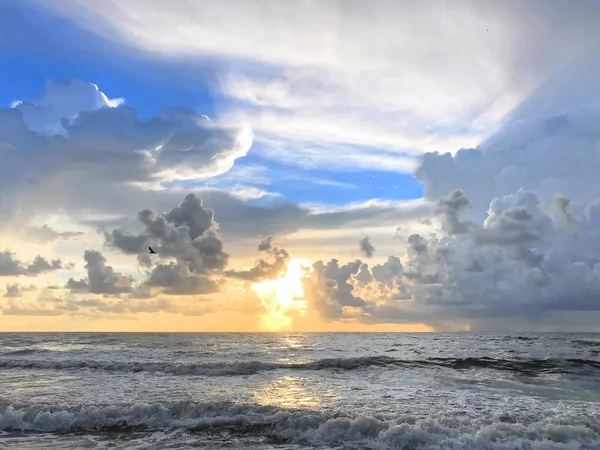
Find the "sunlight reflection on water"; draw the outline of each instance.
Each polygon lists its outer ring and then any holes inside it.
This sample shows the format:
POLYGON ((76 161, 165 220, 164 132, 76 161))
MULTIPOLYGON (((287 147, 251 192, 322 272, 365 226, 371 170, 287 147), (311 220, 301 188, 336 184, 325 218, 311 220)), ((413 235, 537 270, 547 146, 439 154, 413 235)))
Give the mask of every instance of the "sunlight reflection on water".
POLYGON ((253 399, 259 404, 267 406, 274 406, 295 408, 302 407, 309 407, 317 409, 320 405, 319 395, 315 392, 313 392, 305 387, 302 382, 305 381, 302 377, 282 376, 266 383, 262 385, 253 392, 253 399))

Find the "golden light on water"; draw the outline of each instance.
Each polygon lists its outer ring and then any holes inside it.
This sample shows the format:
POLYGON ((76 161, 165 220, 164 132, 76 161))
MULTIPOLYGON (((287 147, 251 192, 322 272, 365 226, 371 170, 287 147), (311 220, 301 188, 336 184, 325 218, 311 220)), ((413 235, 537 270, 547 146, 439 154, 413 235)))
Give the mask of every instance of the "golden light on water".
POLYGON ((317 408, 320 404, 320 396, 322 392, 318 393, 309 391, 306 387, 306 383, 304 379, 299 377, 284 376, 270 381, 261 386, 253 392, 254 399, 258 404, 272 406, 285 407, 290 408, 308 407, 317 408))
POLYGON ((278 279, 266 280, 252 285, 251 288, 268 312, 268 313, 261 316, 261 323, 264 329, 271 331, 278 331, 291 329, 293 322, 293 317, 303 317, 306 313, 307 301, 303 299, 304 293, 301 279, 305 276, 305 271, 302 267, 310 267, 310 261, 301 259, 292 259, 288 265, 287 271, 284 277, 278 279))

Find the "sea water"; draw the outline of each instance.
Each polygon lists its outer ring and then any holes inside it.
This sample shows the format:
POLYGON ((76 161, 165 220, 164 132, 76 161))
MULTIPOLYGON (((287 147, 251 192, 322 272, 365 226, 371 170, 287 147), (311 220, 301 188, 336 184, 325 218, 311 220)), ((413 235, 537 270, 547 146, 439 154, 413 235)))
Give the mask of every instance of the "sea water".
POLYGON ((587 334, 357 333, 207 334, 123 333, 5 333, 0 335, 0 447, 34 449, 58 448, 213 449, 479 449, 600 449, 600 334, 587 334))

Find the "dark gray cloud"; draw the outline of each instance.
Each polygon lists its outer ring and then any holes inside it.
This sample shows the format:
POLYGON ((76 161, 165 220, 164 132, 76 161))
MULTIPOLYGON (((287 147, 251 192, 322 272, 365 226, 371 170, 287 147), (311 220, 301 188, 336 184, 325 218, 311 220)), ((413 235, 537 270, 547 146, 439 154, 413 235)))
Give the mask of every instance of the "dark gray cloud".
POLYGON ((106 258, 99 252, 94 250, 86 250, 84 254, 84 259, 86 263, 84 267, 87 271, 87 277, 77 280, 71 278, 66 282, 66 287, 74 292, 86 291, 91 293, 98 294, 116 295, 131 292, 133 288, 135 281, 132 277, 122 275, 122 274, 115 272, 113 268, 107 264, 106 258))
POLYGON ((573 218, 572 214, 571 201, 559 193, 554 195, 554 204, 559 214, 565 221, 572 230, 576 229, 578 224, 577 220, 573 218))
POLYGON ((455 190, 446 197, 443 197, 438 200, 436 213, 441 216, 443 229, 449 234, 462 234, 469 231, 469 223, 460 221, 459 217, 463 211, 467 210, 470 206, 468 199, 464 196, 463 192, 459 190, 455 190))
POLYGON ((598 103, 585 97, 600 69, 597 57, 594 64, 576 65, 558 73, 512 113, 506 124, 476 149, 463 149, 453 154, 426 153, 416 175, 425 185, 425 198, 438 202, 438 215, 442 222, 442 231, 435 230, 430 237, 410 238, 403 258, 404 276, 403 281, 410 293, 410 303, 394 304, 395 317, 415 313, 428 323, 467 321, 473 328, 486 327, 502 318, 510 318, 522 326, 557 322, 557 315, 575 319, 581 311, 600 312, 600 261, 597 250, 600 245, 599 223, 600 183, 596 174, 600 163, 597 146, 600 136, 595 124, 600 116, 598 103), (581 71, 582 66, 593 69, 589 72, 581 71))
MULTIPOLYGON (((317 212, 290 202, 266 202, 262 205, 250 204, 226 192, 199 189, 192 190, 197 198, 201 198, 204 207, 216 211, 218 218, 220 232, 229 238, 248 237, 259 237, 289 233, 305 229, 328 229, 353 228, 373 226, 393 226, 403 221, 423 218, 431 215, 435 205, 420 201, 392 204, 367 204, 362 207, 349 208, 340 210, 317 212)), ((155 211, 166 210, 179 200, 181 193, 165 193, 157 192, 151 193, 122 191, 111 193, 112 186, 107 186, 105 190, 106 196, 99 196, 97 192, 89 192, 90 198, 98 198, 95 206, 100 211, 111 211, 124 217, 123 222, 130 213, 130 205, 151 204, 155 211), (106 201, 114 195, 122 195, 118 205, 106 201)), ((110 222, 102 220, 87 222, 95 226, 114 227, 110 222)), ((66 208, 73 209, 85 207, 76 198, 66 208)), ((55 201, 62 203, 68 201, 69 193, 65 193, 65 197, 56 196, 55 201)), ((135 253, 135 249, 146 244, 133 242, 130 253, 135 253)))
MULTIPOLYGON (((290 202, 277 201, 273 202, 266 201, 259 205, 249 203, 228 193, 211 189, 187 189, 203 200, 203 207, 217 211, 220 232, 229 239, 258 237, 290 233, 305 229, 363 228, 373 226, 397 226, 399 222, 429 217, 434 206, 428 202, 418 201, 403 203, 372 203, 359 207, 317 212, 290 202)), ((40 180, 39 185, 35 184, 19 192, 20 208, 26 211, 30 208, 40 214, 53 214, 57 208, 64 209, 75 220, 94 227, 104 227, 110 230, 117 228, 136 229, 141 223, 131 221, 131 210, 143 205, 155 211, 169 211, 181 198, 182 192, 148 191, 132 186, 107 183, 93 172, 80 173, 70 172, 40 180), (67 189, 73 185, 78 189, 67 189), (39 201, 43 194, 44 202, 39 201)), ((135 254, 138 248, 146 244, 142 242, 131 242, 130 253, 135 254)))
POLYGON ((370 239, 368 236, 366 236, 359 240, 359 246, 361 251, 365 256, 369 258, 372 257, 375 250, 375 247, 371 244, 370 239))
POLYGON ((194 274, 190 272, 188 266, 171 262, 168 264, 159 264, 154 268, 145 284, 150 287, 158 287, 163 288, 162 293, 169 295, 202 295, 217 292, 221 289, 219 284, 207 276, 194 274))
POLYGON ((268 237, 259 244, 258 251, 264 253, 268 259, 259 259, 252 268, 245 270, 230 270, 225 272, 225 275, 234 278, 250 281, 259 281, 265 279, 275 279, 285 275, 290 257, 286 250, 276 247, 272 245, 272 237, 268 237))
POLYGON ((144 297, 151 294, 147 288, 161 288, 161 292, 168 295, 197 295, 218 292, 221 284, 212 279, 211 275, 219 274, 224 270, 228 262, 228 255, 224 251, 223 243, 217 233, 219 226, 215 220, 213 211, 203 207, 201 200, 193 194, 188 194, 180 205, 173 208, 168 212, 160 214, 150 209, 139 210, 138 219, 144 230, 136 235, 117 229, 110 232, 101 229, 105 239, 105 244, 129 254, 137 254, 139 265, 148 271, 148 278, 133 295, 144 297), (148 255, 149 245, 156 251, 158 255, 148 255), (175 258, 176 262, 158 263, 163 259, 175 258))
POLYGON ((36 276, 43 273, 73 268, 71 264, 65 264, 59 259, 49 261, 38 254, 31 263, 24 263, 19 260, 14 253, 7 250, 0 253, 0 276, 36 276))
POLYGON ((27 292, 34 291, 37 289, 34 285, 24 286, 18 283, 13 283, 15 284, 6 285, 6 292, 2 297, 9 298, 15 298, 23 296, 23 292, 27 292))
POLYGON ((597 251, 600 246, 600 202, 592 203, 584 214, 572 218, 578 224, 577 233, 570 233, 564 220, 552 220, 552 209, 544 210, 542 203, 532 193, 521 190, 512 195, 497 199, 491 204, 486 221, 481 225, 472 224, 469 233, 450 234, 451 228, 444 228, 441 235, 427 239, 419 235, 410 235, 403 255, 390 257, 386 263, 370 268, 359 260, 340 267, 335 258, 326 264, 319 261, 314 266, 314 273, 304 280, 305 290, 312 305, 331 321, 355 316, 366 323, 387 322, 407 323, 418 321, 445 329, 453 323, 468 323, 475 328, 498 317, 534 320, 539 323, 556 313, 584 311, 600 312, 600 257, 597 251))
POLYGON ((47 272, 55 271, 63 269, 70 269, 74 266, 71 264, 63 265, 62 261, 59 259, 48 261, 44 258, 38 255, 34 259, 32 263, 27 266, 26 271, 28 275, 37 275, 42 273, 47 272))
POLYGON ((328 319, 335 319, 343 317, 346 313, 345 307, 350 307, 359 308, 368 305, 361 297, 354 295, 354 286, 351 279, 358 274, 362 264, 359 260, 340 266, 338 260, 334 259, 325 264, 321 260, 313 264, 313 271, 308 277, 303 279, 303 286, 306 298, 314 308, 319 310, 324 317, 328 319))
POLYGON ((128 254, 137 254, 138 264, 148 272, 148 278, 133 293, 134 297, 143 298, 155 295, 151 288, 159 288, 159 292, 168 295, 203 295, 220 291, 221 283, 214 280, 212 276, 220 274, 226 267, 229 257, 217 232, 219 226, 215 219, 213 210, 203 207, 202 201, 193 194, 188 194, 182 203, 165 213, 160 214, 150 209, 144 209, 138 212, 138 220, 143 228, 142 232, 136 235, 117 229, 110 232, 101 229, 106 245, 120 250, 128 254), (149 245, 156 251, 157 255, 148 255, 149 245), (176 260, 165 264, 159 261, 172 258, 176 260))
POLYGON ((224 251, 223 244, 217 233, 218 225, 214 219, 214 211, 204 208, 201 201, 193 194, 188 194, 180 205, 166 213, 161 214, 149 209, 141 210, 138 214, 138 219, 144 228, 142 233, 135 235, 118 229, 111 232, 101 230, 105 238, 105 244, 129 254, 138 254, 138 262, 143 266, 147 267, 151 262, 147 255, 149 245, 155 250, 159 258, 175 258, 180 265, 185 265, 190 272, 198 274, 203 273, 217 272, 223 270, 228 261, 228 256, 224 251))
POLYGON ((17 276, 26 274, 26 267, 16 258, 14 254, 9 251, 0 252, 0 276, 17 276))

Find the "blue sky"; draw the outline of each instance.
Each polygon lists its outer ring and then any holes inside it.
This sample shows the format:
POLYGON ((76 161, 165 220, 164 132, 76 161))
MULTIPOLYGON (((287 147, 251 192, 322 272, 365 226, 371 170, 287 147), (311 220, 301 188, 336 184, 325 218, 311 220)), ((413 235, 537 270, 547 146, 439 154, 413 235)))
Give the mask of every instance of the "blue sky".
POLYGON ((169 107, 180 107, 200 110, 207 115, 213 115, 213 96, 210 91, 198 78, 182 76, 181 67, 152 60, 109 43, 105 40, 81 29, 69 21, 28 6, 26 2, 9 2, 9 13, 0 16, 0 26, 4 31, 0 36, 0 52, 1 58, 0 83, 11 88, 0 91, 0 102, 7 107, 15 99, 33 98, 39 95, 48 80, 65 82, 75 78, 93 82, 110 97, 125 97, 128 104, 136 108, 141 117, 150 117, 169 107))

